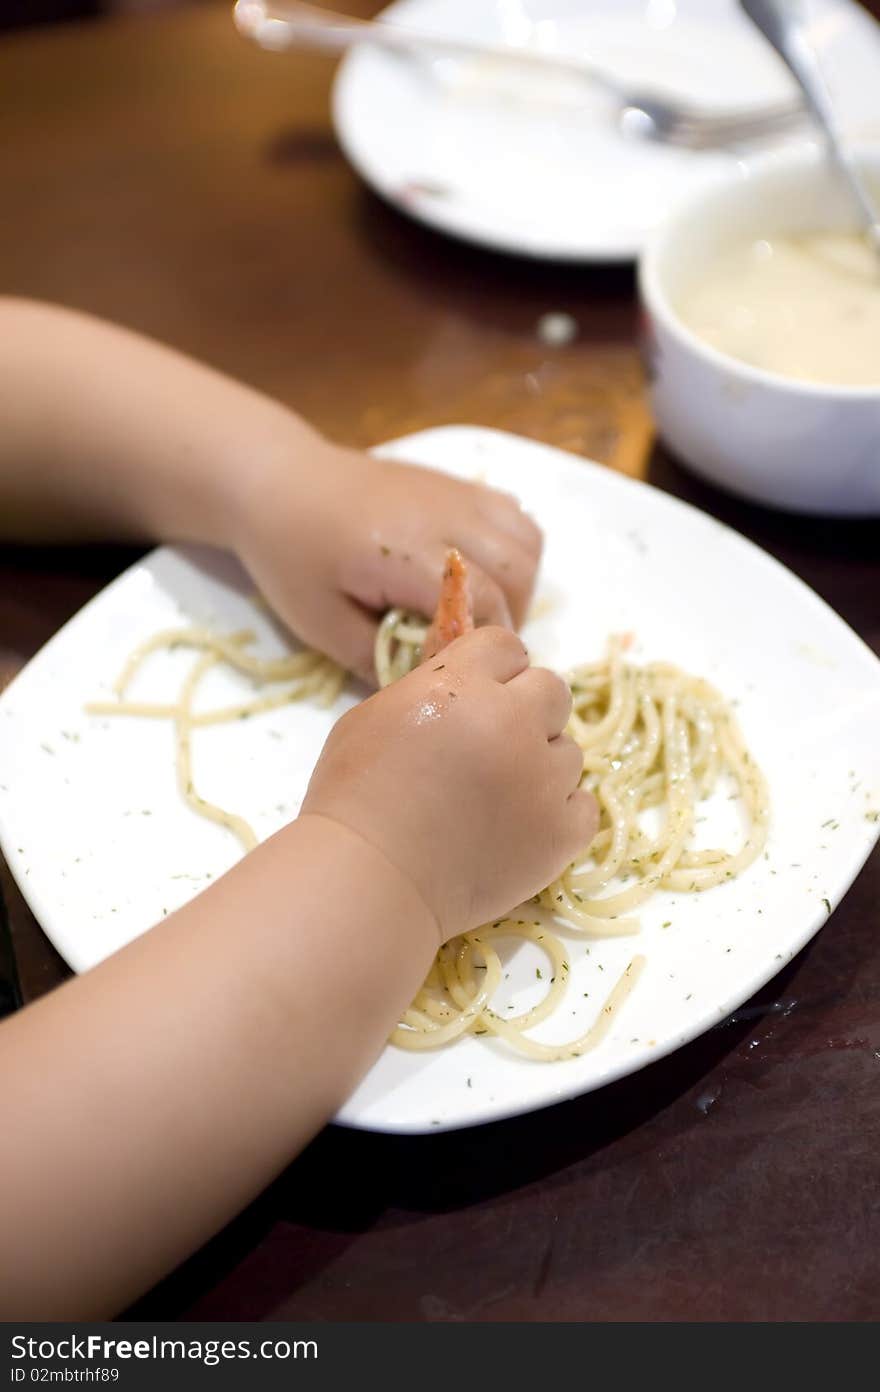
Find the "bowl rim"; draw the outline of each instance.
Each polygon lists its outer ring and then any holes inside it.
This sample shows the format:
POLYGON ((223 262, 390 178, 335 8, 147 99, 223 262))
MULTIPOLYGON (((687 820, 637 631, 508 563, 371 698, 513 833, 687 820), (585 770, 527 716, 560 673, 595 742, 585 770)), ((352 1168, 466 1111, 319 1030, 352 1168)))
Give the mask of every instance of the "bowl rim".
MULTIPOLYGON (((648 315, 662 322, 665 329, 682 347, 718 368, 737 375, 745 381, 782 391, 793 396, 845 401, 880 403, 880 383, 851 385, 813 381, 754 366, 709 344, 686 325, 677 313, 667 292, 659 268, 659 259, 682 220, 699 216, 701 210, 740 188, 744 192, 771 181, 780 173, 803 170, 818 172, 827 165, 827 157, 821 145, 814 143, 737 162, 735 168, 718 175, 677 202, 650 234, 637 264, 637 285, 642 306, 648 315)), ((851 147, 859 163, 880 174, 880 144, 880 140, 870 143, 859 142, 851 147)))

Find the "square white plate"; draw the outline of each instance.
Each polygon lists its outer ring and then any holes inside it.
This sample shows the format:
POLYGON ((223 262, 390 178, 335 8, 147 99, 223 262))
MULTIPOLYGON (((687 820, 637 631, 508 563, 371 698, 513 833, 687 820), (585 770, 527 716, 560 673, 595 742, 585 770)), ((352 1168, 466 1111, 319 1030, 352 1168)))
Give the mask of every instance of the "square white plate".
MULTIPOLYGON (((880 663, 854 633, 798 579, 740 536, 663 493, 543 445, 479 428, 449 427, 412 436, 381 451, 515 491, 546 531, 546 552, 538 594, 541 615, 523 631, 534 660, 563 669, 601 653, 610 632, 634 631, 636 660, 666 658, 708 678, 736 703, 744 733, 770 784, 773 817, 767 854, 738 880, 698 896, 661 894, 644 909, 640 938, 589 942, 565 934, 572 966, 567 1005, 542 1028, 541 1038, 567 1038, 586 1028, 614 976, 637 950, 647 955, 646 971, 603 1044, 578 1059, 547 1065, 515 1057, 499 1042, 471 1037, 437 1053, 411 1054, 389 1047, 339 1115, 339 1121, 368 1129, 417 1132, 466 1125, 523 1112, 590 1090, 641 1067, 710 1028, 772 977, 821 927, 861 867, 880 830, 880 663)), ((258 630, 263 651, 281 650, 279 634, 249 598, 250 585, 226 556, 163 548, 142 559, 85 607, 40 652, 0 698, 0 843, 18 883, 45 931, 74 969, 87 969, 182 903, 238 859, 239 847, 230 832, 195 817, 180 801, 175 782, 171 729, 163 722, 87 717, 83 704, 106 695, 131 648, 160 629, 192 622, 258 630)), ((333 721, 360 694, 352 688, 329 713, 304 704, 195 734, 193 767, 202 795, 246 815, 262 838, 295 815, 315 759, 333 721)), ((192 656, 180 652, 152 657, 136 688, 145 699, 172 700, 192 656)), ((507 997, 522 1006, 538 988, 530 945, 511 955, 507 997)), ((245 679, 222 673, 204 692, 205 703, 232 701, 249 690, 245 679)), ((733 808, 723 797, 711 810, 705 833, 737 834, 733 808)))

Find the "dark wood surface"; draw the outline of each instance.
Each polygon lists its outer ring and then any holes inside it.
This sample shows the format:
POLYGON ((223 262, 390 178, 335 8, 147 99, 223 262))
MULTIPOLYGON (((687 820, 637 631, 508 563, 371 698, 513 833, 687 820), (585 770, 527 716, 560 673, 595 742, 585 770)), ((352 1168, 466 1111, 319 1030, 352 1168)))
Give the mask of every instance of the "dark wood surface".
MULTIPOLYGON (((5 205, 0 227, 2 290, 56 300, 108 316, 193 352, 290 402, 333 437, 362 447, 418 427, 457 420, 501 426, 592 456, 688 499, 760 543, 805 579, 880 652, 880 560, 877 524, 799 520, 738 503, 692 479, 651 442, 635 342, 636 312, 631 271, 548 266, 491 255, 439 238, 386 208, 361 187, 338 154, 327 115, 331 69, 322 59, 261 56, 235 37, 226 4, 156 18, 83 24, 7 37, 0 45, 0 173, 5 205), (548 310, 568 310, 581 326, 575 344, 552 352, 539 343, 534 324, 548 310)), ((249 1211, 135 1308, 136 1317, 354 1320, 866 1320, 880 1315, 880 1224, 877 1145, 880 1131, 880 860, 876 852, 826 929, 744 1012, 671 1058, 594 1096, 508 1123, 424 1139, 384 1138, 330 1128, 249 1211)), ((108 548, 27 551, 0 549, 0 682, 9 676, 135 554, 108 548)), ((38 997, 66 974, 2 868, 24 998, 38 997)))

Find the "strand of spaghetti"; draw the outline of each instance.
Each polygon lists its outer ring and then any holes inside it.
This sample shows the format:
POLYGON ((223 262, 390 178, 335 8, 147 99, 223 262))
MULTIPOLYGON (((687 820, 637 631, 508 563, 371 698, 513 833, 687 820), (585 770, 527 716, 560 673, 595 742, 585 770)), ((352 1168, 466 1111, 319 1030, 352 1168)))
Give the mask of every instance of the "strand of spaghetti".
POLYGON ((383 688, 404 675, 418 663, 422 645, 428 627, 399 609, 391 609, 384 617, 378 627, 374 650, 374 664, 379 686, 383 688))
MULTIPOLYGON (((664 701, 662 718, 664 759, 669 807, 666 826, 662 842, 664 847, 659 858, 649 864, 646 875, 638 884, 615 895, 600 899, 585 899, 583 912, 600 918, 615 917, 643 903, 675 865, 693 825, 692 787, 687 740, 683 725, 678 721, 675 700, 670 696, 664 701)), ((579 887, 577 874, 570 879, 579 887)))
POLYGON ((327 658, 326 663, 327 671, 322 685, 317 696, 318 704, 325 709, 332 707, 342 691, 347 675, 345 669, 327 658))
MULTIPOLYGON (((191 714, 190 724, 194 728, 229 723, 285 706, 314 693, 322 688, 326 678, 322 673, 318 682, 309 682, 308 677, 299 685, 239 704, 191 714)), ((124 716, 157 719, 176 719, 179 711, 179 705, 170 705, 122 700, 124 701, 89 702, 84 708, 88 714, 107 716, 124 716)))
POLYGON ((176 735, 178 780, 181 791, 187 802, 199 815, 228 829, 236 835, 246 853, 256 847, 257 839, 253 830, 245 819, 214 804, 201 797, 194 789, 191 761, 192 703, 197 686, 206 673, 221 660, 221 653, 219 649, 205 653, 197 660, 187 678, 182 689, 175 727, 176 735))
POLYGON ((594 1022, 588 1030, 577 1039, 563 1044, 548 1044, 525 1037, 512 1021, 505 1020, 491 1010, 486 1010, 483 1017, 486 1027, 504 1040, 520 1053, 539 1061, 552 1062, 579 1057, 598 1046, 606 1036, 616 1015, 620 1010, 636 984, 645 966, 645 957, 636 955, 629 963, 604 1001, 594 1022))
POLYGON ((538 1025, 554 1011, 565 993, 570 967, 567 951, 561 941, 539 924, 514 923, 510 920, 505 920, 480 930, 480 937, 513 936, 534 942, 544 951, 551 964, 551 974, 544 997, 538 1004, 518 1015, 507 1017, 507 1022, 522 1030, 538 1025))
POLYGON ((725 764, 738 783, 749 821, 749 827, 740 850, 733 855, 722 853, 710 864, 673 870, 664 877, 663 887, 678 890, 686 887, 697 891, 712 887, 736 876, 757 858, 765 844, 769 823, 769 794, 762 774, 750 757, 735 723, 728 714, 724 720, 719 742, 725 764))
POLYGON ((99 716, 123 716, 156 719, 176 719, 179 705, 166 705, 153 703, 117 700, 115 701, 95 701, 86 703, 84 709, 87 714, 99 716))
POLYGON ((405 646, 421 649, 427 630, 426 626, 421 622, 403 615, 396 626, 395 635, 396 641, 405 646))
MULTIPOLYGON (((501 961, 486 940, 492 936, 513 936, 534 941, 544 950, 550 961, 552 970, 547 991, 538 1005, 509 1021, 522 1030, 540 1023, 556 1009, 564 992, 569 965, 562 943, 550 933, 537 931, 542 925, 502 920, 473 934, 467 934, 447 945, 438 956, 443 967, 448 997, 440 1002, 421 991, 402 1022, 431 1035, 429 1040, 414 1047, 434 1047, 449 1035, 484 1029, 484 1012, 493 992, 486 987, 501 980, 501 961), (481 987, 476 983, 474 958, 478 953, 483 959, 481 966, 488 974, 481 987), (435 1020, 451 1021, 439 1038, 435 1020)), ((413 1047, 408 1033, 402 1047, 413 1047)))
POLYGON ((499 985, 501 972, 499 959, 495 953, 486 964, 485 980, 471 1000, 465 1004, 456 1018, 443 1025, 431 1024, 429 1028, 420 1029, 398 1025, 391 1035, 391 1041, 406 1049, 421 1050, 438 1047, 462 1035, 471 1025, 477 1023, 491 997, 499 985))
POLYGON ((162 649, 172 650, 178 647, 202 648, 217 651, 219 643, 231 645, 253 641, 255 634, 250 630, 241 630, 229 635, 225 639, 205 628, 191 628, 162 630, 145 640, 132 651, 114 685, 114 691, 119 697, 123 697, 128 687, 148 656, 162 649))
POLYGON ((572 888, 571 882, 573 875, 568 871, 541 893, 540 899, 542 906, 564 921, 568 925, 588 937, 596 939, 632 935, 641 931, 638 919, 600 916, 590 913, 582 896, 572 888))
POLYGON ((324 659, 321 654, 308 650, 278 658, 261 658, 243 651, 241 645, 254 641, 255 635, 251 630, 245 630, 223 637, 206 628, 193 627, 165 630, 152 636, 136 648, 126 663, 114 688, 121 697, 146 657, 157 650, 184 647, 207 650, 215 653, 237 670, 263 681, 279 681, 297 677, 324 659))
POLYGON ((327 673, 322 669, 316 669, 302 678, 298 684, 240 704, 193 714, 191 721, 193 728, 199 728, 242 720, 277 709, 315 695, 320 701, 328 679, 327 673))

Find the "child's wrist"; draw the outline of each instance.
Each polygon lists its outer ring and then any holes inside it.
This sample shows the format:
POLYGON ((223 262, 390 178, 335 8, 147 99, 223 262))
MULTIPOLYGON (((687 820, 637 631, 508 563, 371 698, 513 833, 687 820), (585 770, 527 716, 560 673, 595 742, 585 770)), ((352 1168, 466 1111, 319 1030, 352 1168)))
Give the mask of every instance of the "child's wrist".
POLYGON ((263 411, 256 414, 224 459, 218 482, 220 512, 225 535, 218 543, 245 554, 253 543, 259 545, 261 532, 266 526, 267 509, 283 508, 294 543, 297 528, 307 516, 309 500, 323 474, 322 459, 333 452, 334 447, 305 422, 279 403, 266 400, 263 411))
POLYGON ((315 836, 331 858, 334 868, 333 893, 344 892, 349 884, 358 897, 358 909, 367 911, 367 920, 371 910, 403 925, 407 936, 422 939, 430 958, 441 944, 443 938, 437 916, 426 902, 414 880, 381 850, 359 832, 344 823, 320 813, 303 812, 289 830, 295 835, 297 828, 311 836, 315 836))

